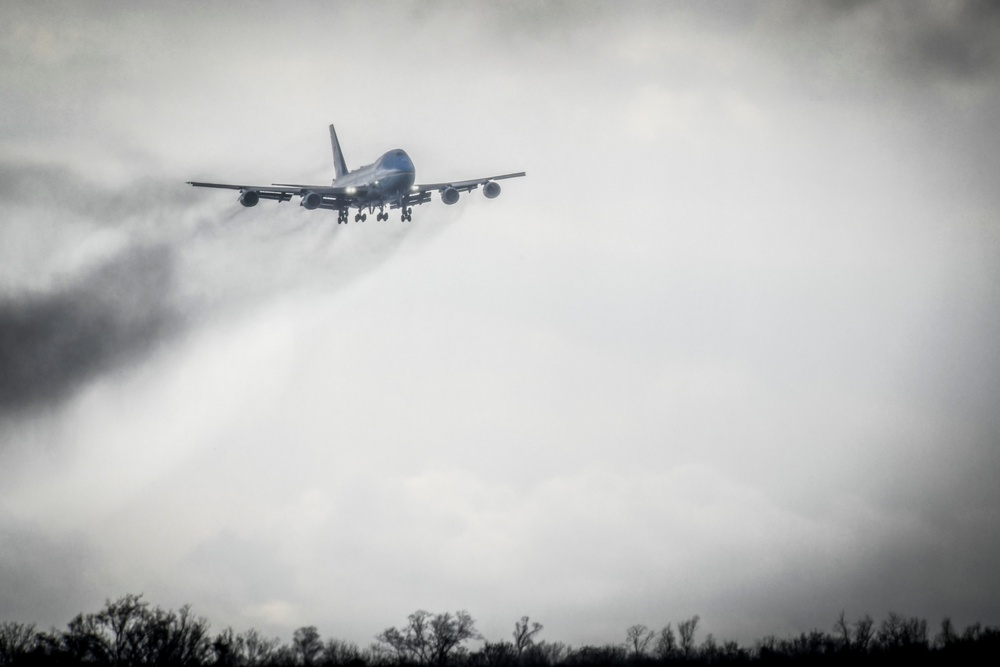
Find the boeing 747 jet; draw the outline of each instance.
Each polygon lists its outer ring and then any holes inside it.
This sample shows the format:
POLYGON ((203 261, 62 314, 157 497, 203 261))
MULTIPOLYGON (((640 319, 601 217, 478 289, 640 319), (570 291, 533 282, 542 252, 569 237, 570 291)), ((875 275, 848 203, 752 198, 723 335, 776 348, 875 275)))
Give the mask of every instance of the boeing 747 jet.
POLYGON ((240 190, 239 201, 245 207, 253 207, 262 199, 290 201, 294 195, 300 198, 300 206, 310 210, 320 209, 337 210, 339 223, 347 223, 351 207, 359 210, 354 217, 355 222, 367 221, 367 213, 377 213, 377 220, 389 220, 389 213, 384 209, 400 209, 402 221, 412 221, 412 206, 431 201, 433 191, 437 191, 445 204, 456 204, 462 192, 469 192, 481 186, 486 197, 493 199, 501 193, 500 180, 525 176, 525 171, 469 180, 415 185, 415 168, 407 153, 400 149, 391 150, 380 157, 373 163, 352 171, 348 170, 334 127, 329 125, 334 163, 335 177, 330 185, 273 184, 268 186, 198 182, 187 182, 192 186, 240 190))

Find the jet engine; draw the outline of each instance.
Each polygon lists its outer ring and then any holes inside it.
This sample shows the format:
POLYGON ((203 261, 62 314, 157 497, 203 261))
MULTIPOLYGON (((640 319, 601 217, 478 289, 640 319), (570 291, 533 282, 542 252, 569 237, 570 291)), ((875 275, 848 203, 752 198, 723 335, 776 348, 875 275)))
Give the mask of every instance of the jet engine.
POLYGON ((314 210, 320 207, 322 200, 322 196, 314 192, 308 192, 302 196, 300 204, 303 207, 309 210, 314 210))
POLYGON ((452 187, 448 187, 441 191, 441 199, 445 204, 450 205, 455 204, 459 199, 460 194, 459 191, 452 187))
POLYGON ((239 202, 245 207, 252 207, 258 204, 260 198, 259 193, 253 190, 249 190, 242 192, 239 198, 239 202))
POLYGON ((491 199, 498 197, 501 191, 501 186, 497 182, 493 181, 489 181, 483 185, 483 192, 486 197, 491 199))

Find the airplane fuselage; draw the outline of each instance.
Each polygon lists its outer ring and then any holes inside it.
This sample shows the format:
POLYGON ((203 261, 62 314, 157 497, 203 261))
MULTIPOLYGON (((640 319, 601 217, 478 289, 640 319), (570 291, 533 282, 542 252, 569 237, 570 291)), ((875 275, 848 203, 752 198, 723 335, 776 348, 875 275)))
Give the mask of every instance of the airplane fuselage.
POLYGON ((331 185, 338 187, 358 188, 359 203, 375 202, 396 201, 408 194, 415 181, 415 168, 407 153, 399 148, 384 154, 373 163, 356 169, 333 180, 331 185))

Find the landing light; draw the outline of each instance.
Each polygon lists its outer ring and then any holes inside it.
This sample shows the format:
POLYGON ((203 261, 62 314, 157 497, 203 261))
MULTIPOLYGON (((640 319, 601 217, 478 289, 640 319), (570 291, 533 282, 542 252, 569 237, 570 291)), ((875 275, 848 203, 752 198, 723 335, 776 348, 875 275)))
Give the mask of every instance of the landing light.
POLYGON ((412 186, 411 187, 411 192, 416 192, 419 190, 418 186, 414 185, 412 186))
POLYGON ((347 194, 353 194, 356 192, 356 188, 354 187, 348 187, 346 190, 347 194))

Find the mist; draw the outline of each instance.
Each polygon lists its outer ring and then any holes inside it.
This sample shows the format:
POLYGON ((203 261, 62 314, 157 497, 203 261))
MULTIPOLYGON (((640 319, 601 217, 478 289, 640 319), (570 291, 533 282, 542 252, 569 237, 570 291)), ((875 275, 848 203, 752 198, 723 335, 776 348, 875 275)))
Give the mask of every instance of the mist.
POLYGON ((742 641, 828 626, 840 611, 997 623, 998 497, 998 251, 997 14, 988 3, 834 2, 803 6, 774 3, 422 3, 187 6, 129 11, 97 2, 7 5, 2 14, 0 205, 0 617, 53 625, 128 591, 172 607, 190 603, 217 627, 252 627, 284 636, 303 624, 358 643, 417 609, 470 609, 486 637, 502 637, 524 613, 546 624, 546 636, 575 644, 613 642, 634 622, 656 627, 699 613, 708 632, 742 641), (337 225, 335 216, 273 201, 245 210, 232 192, 193 189, 186 182, 323 182, 333 177, 327 124, 334 123, 351 169, 397 146, 409 152, 421 183, 525 170, 493 201, 471 192, 452 208, 437 201, 414 209, 414 221, 337 225))

